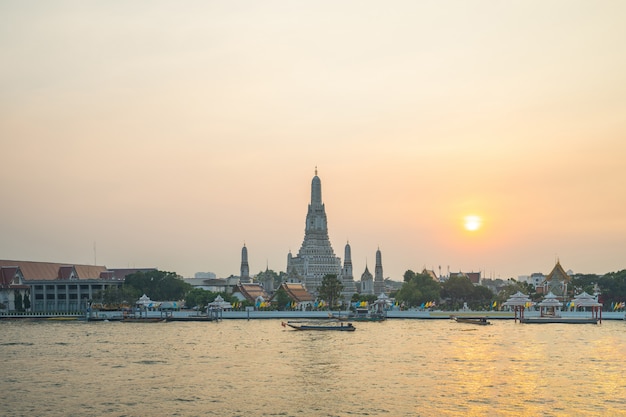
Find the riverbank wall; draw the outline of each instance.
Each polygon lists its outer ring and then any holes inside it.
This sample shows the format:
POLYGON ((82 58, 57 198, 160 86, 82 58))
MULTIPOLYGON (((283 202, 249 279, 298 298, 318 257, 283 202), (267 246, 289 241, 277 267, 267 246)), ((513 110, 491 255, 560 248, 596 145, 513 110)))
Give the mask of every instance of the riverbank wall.
MULTIPOLYGON (((505 311, 446 311, 395 310, 387 312, 387 319, 448 319, 452 316, 463 317, 485 317, 491 320, 511 320, 515 318, 513 312, 505 311)), ((348 312, 309 311, 267 311, 250 310, 246 311, 224 311, 220 313, 219 318, 225 320, 232 319, 236 320, 269 319, 296 320, 301 319, 327 319, 332 314, 348 315, 348 312)), ((83 320, 87 317, 83 314, 65 314, 61 313, 51 314, 0 314, 0 319, 11 319, 18 320, 22 319, 39 320, 83 320)), ((123 312, 111 311, 107 312, 92 313, 91 319, 100 320, 120 320, 123 312)), ((602 320, 625 320, 625 312, 602 312, 602 320)), ((561 317, 572 318, 582 318, 591 317, 591 312, 561 312, 561 317)), ((197 312, 183 311, 167 312, 174 317, 200 317, 197 312)), ((539 317, 539 311, 525 311, 524 316, 530 318, 539 317)), ((148 312, 148 317, 162 317, 163 313, 158 311, 148 312)))

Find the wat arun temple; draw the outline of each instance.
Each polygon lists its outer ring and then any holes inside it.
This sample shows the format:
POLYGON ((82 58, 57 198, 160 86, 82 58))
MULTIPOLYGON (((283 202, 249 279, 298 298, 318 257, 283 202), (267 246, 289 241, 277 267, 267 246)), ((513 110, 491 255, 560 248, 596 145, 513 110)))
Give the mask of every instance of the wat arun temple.
MULTIPOLYGON (((309 292, 316 293, 325 275, 335 274, 343 284, 343 296, 348 299, 357 291, 353 275, 350 243, 345 246, 344 262, 342 267, 340 258, 336 256, 329 238, 327 217, 322 199, 321 181, 317 174, 317 168, 311 184, 311 199, 308 209, 306 219, 304 240, 297 255, 288 254, 287 265, 287 274, 290 280, 302 282, 309 292)), ((361 293, 378 294, 384 292, 384 283, 380 250, 377 250, 376 257, 375 277, 373 277, 366 267, 361 280, 361 293)))

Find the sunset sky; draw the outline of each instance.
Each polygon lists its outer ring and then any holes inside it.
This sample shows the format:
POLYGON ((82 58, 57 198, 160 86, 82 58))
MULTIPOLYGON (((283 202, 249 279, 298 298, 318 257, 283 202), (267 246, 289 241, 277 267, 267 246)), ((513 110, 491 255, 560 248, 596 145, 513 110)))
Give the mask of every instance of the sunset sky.
POLYGON ((296 255, 302 243, 311 182, 317 166, 334 252, 343 259, 345 242, 350 241, 356 281, 367 265, 372 272, 378 247, 382 253, 384 276, 401 282, 405 270, 482 271, 485 277, 506 278, 551 270, 557 258, 567 271, 601 274, 626 268, 626 1, 361 1, 5 1, 0 1, 0 188, 0 259, 105 265, 110 268, 153 267, 191 277, 197 271, 212 271, 220 277, 239 274, 242 244, 248 247, 251 274, 268 268, 284 272, 289 250, 296 255), (477 216, 471 231, 464 228, 464 217, 477 216))

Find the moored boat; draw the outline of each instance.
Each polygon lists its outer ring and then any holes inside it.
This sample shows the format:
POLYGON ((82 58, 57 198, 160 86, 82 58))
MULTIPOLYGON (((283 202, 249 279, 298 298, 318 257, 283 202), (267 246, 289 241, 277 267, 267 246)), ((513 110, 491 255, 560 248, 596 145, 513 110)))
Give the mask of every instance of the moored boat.
POLYGON ((455 321, 459 323, 465 323, 479 325, 491 325, 491 322, 488 321, 486 317, 465 317, 451 316, 451 318, 455 321))
POLYGON ((127 317, 120 320, 124 323, 153 323, 166 322, 166 318, 154 317, 127 317))
POLYGON ((354 331, 356 328, 350 323, 337 322, 319 323, 305 322, 289 321, 287 322, 283 322, 280 324, 284 327, 290 327, 296 330, 303 331, 311 330, 312 331, 354 331))

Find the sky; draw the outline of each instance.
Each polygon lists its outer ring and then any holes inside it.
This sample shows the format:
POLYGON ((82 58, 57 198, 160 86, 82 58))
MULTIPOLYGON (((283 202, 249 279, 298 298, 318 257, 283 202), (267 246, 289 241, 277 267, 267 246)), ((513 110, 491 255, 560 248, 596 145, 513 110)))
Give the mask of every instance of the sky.
POLYGON ((289 251, 296 255, 302 243, 311 182, 317 168, 328 219, 330 241, 337 256, 343 258, 345 243, 350 243, 356 281, 367 266, 373 271, 376 250, 381 249, 384 276, 400 282, 405 271, 482 272, 484 278, 506 278, 538 272, 549 273, 558 259, 567 271, 601 274, 626 268, 626 29, 626 1, 481 1, 232 1, 0 1, 0 6, 0 191, 0 259, 104 265, 110 268, 153 267, 192 278, 195 272, 215 272, 219 278, 239 274, 242 246, 247 245, 251 273, 285 270, 289 251), (463 227, 466 216, 477 216, 471 231, 463 227))

